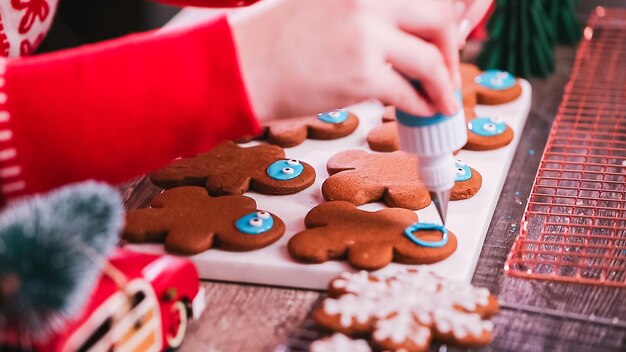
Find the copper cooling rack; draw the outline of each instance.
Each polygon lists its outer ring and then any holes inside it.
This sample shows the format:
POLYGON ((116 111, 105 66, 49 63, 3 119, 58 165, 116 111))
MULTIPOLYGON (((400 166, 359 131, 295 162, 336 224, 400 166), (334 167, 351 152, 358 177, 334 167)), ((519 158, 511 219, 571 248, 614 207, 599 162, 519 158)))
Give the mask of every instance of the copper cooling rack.
POLYGON ((508 274, 519 277, 622 287, 626 287, 626 10, 607 10, 599 6, 592 15, 584 32, 584 37, 579 47, 573 69, 547 143, 521 225, 521 231, 512 248, 504 268, 508 274))

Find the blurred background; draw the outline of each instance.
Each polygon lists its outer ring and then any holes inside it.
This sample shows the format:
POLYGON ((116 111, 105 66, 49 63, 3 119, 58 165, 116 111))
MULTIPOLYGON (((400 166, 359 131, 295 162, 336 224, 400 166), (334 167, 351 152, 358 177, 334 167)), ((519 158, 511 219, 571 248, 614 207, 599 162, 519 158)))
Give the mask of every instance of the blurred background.
POLYGON ((82 44, 96 42, 125 35, 133 32, 144 31, 161 27, 178 12, 180 8, 164 5, 155 1, 143 0, 60 0, 58 11, 50 31, 38 52, 43 52, 78 46, 82 44))
MULTIPOLYGON (((133 32, 144 31, 161 27, 178 12, 180 8, 164 5, 154 1, 142 0, 60 0, 59 8, 52 29, 38 52, 43 52, 78 46, 85 43, 90 43, 121 36, 133 32)), ((580 0, 578 7, 579 22, 584 23, 587 15, 593 7, 598 5, 618 7, 626 7, 626 0, 580 0)))

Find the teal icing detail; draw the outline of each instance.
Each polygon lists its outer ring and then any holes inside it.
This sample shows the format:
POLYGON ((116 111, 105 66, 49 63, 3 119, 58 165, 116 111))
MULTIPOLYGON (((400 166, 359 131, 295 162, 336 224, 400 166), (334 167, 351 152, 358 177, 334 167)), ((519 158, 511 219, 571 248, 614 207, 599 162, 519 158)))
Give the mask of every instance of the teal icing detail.
POLYGON ((515 77, 509 73, 504 71, 497 70, 488 70, 475 77, 475 83, 483 86, 489 89, 496 90, 503 90, 511 88, 515 85, 515 77))
POLYGON ((405 235, 410 241, 419 246, 431 248, 440 248, 444 246, 448 243, 448 230, 444 226, 436 224, 430 223, 418 223, 413 224, 405 229, 405 235), (424 231, 430 231, 434 230, 442 232, 442 239, 438 241, 434 242, 425 241, 415 236, 413 232, 424 231))
POLYGON ((284 160, 280 160, 275 162, 268 167, 267 172, 268 176, 273 179, 281 181, 294 179, 301 175, 304 169, 304 167, 298 160, 294 159, 288 159, 284 160))
POLYGON ((468 129, 472 132, 478 135, 488 137, 499 135, 506 131, 506 124, 502 122, 498 119, 487 117, 480 117, 470 121, 468 124, 468 129))
POLYGON ((268 231, 273 228, 274 224, 274 220, 272 216, 269 212, 261 211, 251 213, 235 221, 235 226, 240 232, 251 235, 257 235, 268 231))
MULTIPOLYGON (((433 125, 442 122, 448 118, 457 116, 464 113, 463 109, 461 109, 454 115, 445 115, 438 113, 433 116, 427 117, 411 115, 401 110, 397 109, 396 114, 396 118, 399 123, 406 126, 413 127, 421 127, 433 125)), ((461 107, 462 105, 462 95, 460 90, 456 90, 455 96, 461 107)))
POLYGON ((461 182, 466 181, 472 178, 472 172, 470 168, 462 160, 458 160, 455 162, 456 170, 456 175, 455 182, 461 182))
POLYGON ((348 118, 349 116, 349 112, 345 110, 335 109, 337 110, 332 110, 328 112, 321 113, 317 115, 318 119, 324 122, 330 123, 333 124, 337 124, 345 122, 348 118))

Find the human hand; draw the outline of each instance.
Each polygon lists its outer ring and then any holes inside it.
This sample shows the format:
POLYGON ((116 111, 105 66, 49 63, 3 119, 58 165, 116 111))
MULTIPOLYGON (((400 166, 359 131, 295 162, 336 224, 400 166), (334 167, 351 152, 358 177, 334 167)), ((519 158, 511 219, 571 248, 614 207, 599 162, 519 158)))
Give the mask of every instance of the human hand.
POLYGON ((374 97, 415 115, 428 116, 438 112, 452 115, 460 108, 454 98, 454 90, 460 86, 458 42, 459 32, 452 1, 430 0, 415 1, 411 0, 266 0, 256 5, 230 14, 229 18, 243 76, 253 108, 261 120, 309 114, 347 105, 374 97), (420 92, 415 91, 406 78, 419 81, 424 89, 420 92))
POLYGON ((481 21, 488 11, 494 0, 455 0, 454 6, 457 17, 457 20, 459 24, 459 47, 462 48, 465 44, 468 36, 480 21, 481 21))

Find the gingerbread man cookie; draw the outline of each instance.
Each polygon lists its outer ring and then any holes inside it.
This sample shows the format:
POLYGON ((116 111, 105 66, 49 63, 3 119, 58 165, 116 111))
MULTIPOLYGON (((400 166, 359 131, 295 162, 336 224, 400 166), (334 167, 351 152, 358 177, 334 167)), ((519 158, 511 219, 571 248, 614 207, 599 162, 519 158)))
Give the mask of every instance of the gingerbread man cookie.
POLYGON ((293 159, 285 159, 285 154, 283 149, 279 147, 265 144, 247 148, 241 147, 232 142, 226 142, 208 152, 191 158, 180 159, 150 175, 152 182, 156 185, 165 189, 182 186, 204 186, 211 195, 220 195, 241 194, 250 190, 265 194, 281 195, 297 193, 307 188, 315 182, 315 171, 309 164, 293 159))
POLYGON ((461 64, 460 68, 462 79, 462 92, 464 105, 473 107, 477 104, 490 105, 497 105, 510 102, 518 98, 522 93, 522 88, 518 81, 514 76, 507 72, 495 70, 481 71, 477 66, 469 64, 461 64))
POLYGON ((327 170, 331 176, 322 184, 322 192, 326 200, 343 200, 359 205, 378 201, 382 201, 390 207, 399 207, 414 210, 422 209, 429 205, 431 201, 428 190, 418 178, 417 165, 417 157, 403 152, 398 152, 383 154, 374 154, 358 150, 350 150, 336 154, 327 163, 327 170))
POLYGON ((446 280, 427 270, 404 269, 388 277, 380 277, 366 272, 346 273, 331 281, 329 289, 330 298, 325 299, 320 307, 314 313, 314 320, 324 328, 351 336, 370 336, 370 342, 376 350, 418 352, 427 351, 432 340, 469 348, 477 348, 489 344, 492 338, 493 324, 488 318, 496 314, 499 308, 497 300, 487 289, 474 287, 468 284, 446 280))
MULTIPOLYGON (((331 140, 341 138, 349 135, 355 131, 359 124, 359 118, 353 113, 344 109, 337 109, 312 116, 308 116, 283 120, 277 120, 268 122, 263 128, 262 134, 255 138, 265 140, 271 144, 277 145, 284 148, 296 146, 302 143, 307 139, 324 140, 331 140)), ((256 137, 247 137, 237 140, 239 142, 248 142, 256 137)))
POLYGON ((210 197, 203 187, 180 187, 163 192, 152 200, 150 208, 134 210, 127 212, 126 227, 121 237, 131 243, 155 242, 164 244, 168 252, 185 255, 194 255, 215 247, 231 251, 248 251, 265 247, 277 241, 285 233, 285 226, 282 220, 269 212, 258 210, 254 199, 240 195, 217 197, 210 197))
POLYGON ((307 229, 296 234, 288 241, 288 251, 296 260, 307 263, 322 263, 326 261, 346 258, 347 262, 354 268, 369 270, 376 270, 384 267, 393 261, 408 264, 429 264, 444 260, 456 250, 457 244, 456 236, 442 226, 420 223, 415 213, 405 209, 394 208, 371 212, 360 210, 352 203, 341 201, 334 201, 320 204, 311 210, 305 218, 305 225, 307 229))

